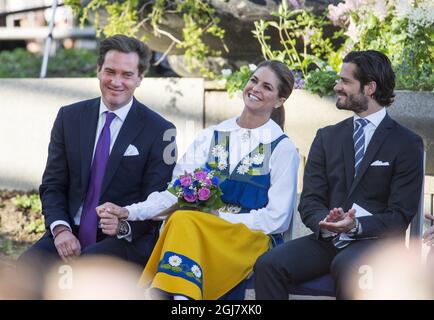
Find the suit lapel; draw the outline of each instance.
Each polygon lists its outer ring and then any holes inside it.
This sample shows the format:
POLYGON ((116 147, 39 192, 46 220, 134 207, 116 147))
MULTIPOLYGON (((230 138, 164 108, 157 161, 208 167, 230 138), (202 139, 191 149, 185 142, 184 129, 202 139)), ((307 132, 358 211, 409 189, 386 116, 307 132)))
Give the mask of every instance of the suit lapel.
POLYGON ((93 151, 95 142, 95 138, 98 121, 100 99, 95 99, 93 102, 84 108, 80 115, 80 123, 79 127, 80 133, 81 175, 82 187, 86 190, 89 182, 91 167, 93 151))
POLYGON ((345 168, 346 186, 348 192, 353 181, 354 173, 354 149, 353 134, 354 130, 353 119, 351 116, 346 122, 344 126, 343 139, 343 144, 342 149, 343 147, 344 164, 345 168))
POLYGON ((362 178, 371 163, 372 163, 373 159, 389 134, 394 125, 393 121, 387 114, 383 120, 375 131, 367 148, 359 169, 359 172, 354 181, 348 194, 348 198, 349 197, 362 178))
POLYGON ((142 130, 144 125, 143 116, 138 106, 138 102, 134 99, 133 104, 121 128, 111 152, 108 161, 105 174, 101 191, 101 195, 103 195, 111 181, 122 159, 123 155, 125 151, 129 145, 142 130))

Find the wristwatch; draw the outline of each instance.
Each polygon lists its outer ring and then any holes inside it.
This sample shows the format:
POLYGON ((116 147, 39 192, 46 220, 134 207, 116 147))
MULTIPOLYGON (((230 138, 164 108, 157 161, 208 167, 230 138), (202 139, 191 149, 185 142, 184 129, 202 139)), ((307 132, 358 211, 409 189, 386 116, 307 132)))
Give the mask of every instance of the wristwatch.
POLYGON ((126 236, 129 232, 130 234, 130 227, 129 225, 125 220, 121 220, 119 223, 117 235, 120 236, 126 236))

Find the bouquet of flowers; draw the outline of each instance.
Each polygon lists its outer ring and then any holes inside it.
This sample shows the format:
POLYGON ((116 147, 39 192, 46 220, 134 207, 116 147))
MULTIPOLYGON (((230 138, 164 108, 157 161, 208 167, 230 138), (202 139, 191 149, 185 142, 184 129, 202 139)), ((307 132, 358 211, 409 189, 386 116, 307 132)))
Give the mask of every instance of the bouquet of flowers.
POLYGON ((219 186, 221 182, 221 178, 216 171, 202 168, 196 168, 193 173, 188 173, 186 172, 173 181, 169 186, 168 191, 175 195, 178 199, 177 207, 182 208, 184 207, 197 209, 201 211, 208 212, 221 208, 224 204, 221 199, 222 192, 219 186))

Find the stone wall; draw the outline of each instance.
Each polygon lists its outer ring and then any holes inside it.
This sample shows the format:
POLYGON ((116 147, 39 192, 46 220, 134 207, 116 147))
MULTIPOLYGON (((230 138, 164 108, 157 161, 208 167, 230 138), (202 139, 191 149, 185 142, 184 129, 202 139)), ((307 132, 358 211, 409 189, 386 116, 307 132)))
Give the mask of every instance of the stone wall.
MULTIPOLYGON (((38 187, 45 164, 51 127, 60 106, 99 96, 98 80, 94 79, 63 78, 61 79, 0 79, 0 188, 30 190, 38 187)), ((226 92, 217 89, 213 83, 206 83, 200 78, 145 78, 136 92, 136 98, 174 123, 178 130, 177 138, 179 154, 183 153, 199 131, 204 128, 241 113, 243 105, 241 97, 237 96, 230 98, 226 92)), ((307 156, 311 143, 318 128, 338 122, 352 114, 349 112, 336 110, 334 98, 322 98, 302 90, 295 90, 286 102, 286 131, 297 147, 303 159, 307 156)), ((398 92, 395 104, 389 109, 389 113, 400 122, 419 133, 423 137, 427 154, 427 174, 434 176, 434 93, 398 92)), ((434 177, 427 177, 426 192, 434 193, 434 177)), ((301 189, 302 166, 299 173, 299 190, 301 189)))

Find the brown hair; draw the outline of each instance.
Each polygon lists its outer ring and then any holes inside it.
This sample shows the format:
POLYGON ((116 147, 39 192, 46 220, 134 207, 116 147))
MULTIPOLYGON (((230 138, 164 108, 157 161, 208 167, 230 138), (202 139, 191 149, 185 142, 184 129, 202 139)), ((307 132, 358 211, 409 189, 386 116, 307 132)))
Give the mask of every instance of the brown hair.
MULTIPOLYGON (((276 60, 265 60, 258 65, 255 71, 263 67, 267 67, 272 70, 277 77, 279 81, 278 92, 279 97, 287 99, 292 92, 294 85, 295 80, 293 74, 286 64, 276 60)), ((276 108, 272 111, 271 118, 274 121, 284 130, 285 115, 285 111, 282 105, 280 108, 276 108)))
POLYGON ((372 97, 382 106, 388 107, 393 103, 395 95, 394 91, 395 83, 395 75, 389 58, 384 54, 378 51, 372 50, 365 51, 353 51, 347 54, 343 60, 344 63, 352 63, 356 65, 354 76, 361 83, 361 90, 369 81, 374 81, 376 84, 376 90, 372 97))
POLYGON ((129 53, 134 52, 138 54, 139 60, 138 67, 139 75, 145 74, 148 70, 150 65, 151 52, 149 48, 142 42, 135 38, 130 37, 120 34, 118 34, 107 38, 102 41, 101 42, 99 47, 98 68, 102 67, 107 51, 114 50, 125 53, 129 53))

